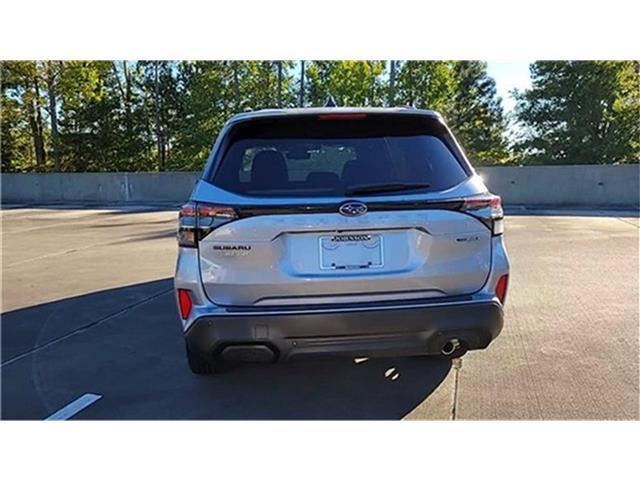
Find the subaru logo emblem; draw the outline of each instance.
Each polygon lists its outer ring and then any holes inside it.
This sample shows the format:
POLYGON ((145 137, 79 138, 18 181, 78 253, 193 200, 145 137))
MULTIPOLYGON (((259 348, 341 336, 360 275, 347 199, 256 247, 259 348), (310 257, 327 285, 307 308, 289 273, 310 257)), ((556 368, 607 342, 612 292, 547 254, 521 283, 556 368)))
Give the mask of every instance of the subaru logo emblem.
POLYGON ((351 201, 343 204, 339 207, 339 213, 343 215, 349 217, 354 217, 363 215, 367 212, 368 208, 364 203, 356 201, 351 201))

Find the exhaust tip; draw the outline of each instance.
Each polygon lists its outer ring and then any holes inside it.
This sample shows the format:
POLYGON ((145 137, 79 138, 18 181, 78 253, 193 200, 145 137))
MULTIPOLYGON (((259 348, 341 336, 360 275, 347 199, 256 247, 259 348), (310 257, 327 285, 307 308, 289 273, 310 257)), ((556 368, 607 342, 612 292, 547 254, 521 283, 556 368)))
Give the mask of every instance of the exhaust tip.
POLYGON ((453 338, 451 339, 445 343, 441 350, 441 353, 446 356, 452 355, 452 354, 461 347, 460 342, 457 338, 453 338))

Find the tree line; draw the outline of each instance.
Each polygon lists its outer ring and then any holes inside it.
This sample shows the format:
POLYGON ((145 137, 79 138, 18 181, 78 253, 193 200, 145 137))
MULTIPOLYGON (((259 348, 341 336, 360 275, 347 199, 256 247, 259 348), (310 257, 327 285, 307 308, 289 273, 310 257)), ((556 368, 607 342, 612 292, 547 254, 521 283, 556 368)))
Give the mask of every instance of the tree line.
POLYGON ((221 127, 232 114, 250 109, 323 105, 329 93, 342 106, 413 106, 441 111, 474 164, 625 163, 640 159, 640 61, 598 62, 542 61, 530 65, 532 88, 516 93, 517 105, 513 116, 505 115, 494 81, 487 73, 486 63, 475 61, 25 61, 9 61, 0 65, 1 99, 0 151, 3 171, 36 171, 47 172, 200 170, 221 127))

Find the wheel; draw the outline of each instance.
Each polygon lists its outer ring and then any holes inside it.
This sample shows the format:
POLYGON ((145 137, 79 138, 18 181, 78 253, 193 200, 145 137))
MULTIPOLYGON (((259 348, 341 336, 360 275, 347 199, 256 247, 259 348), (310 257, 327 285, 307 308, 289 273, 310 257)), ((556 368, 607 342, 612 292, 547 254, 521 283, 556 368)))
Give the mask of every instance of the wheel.
POLYGON ((210 375, 216 373, 217 369, 215 360, 213 358, 209 359, 204 357, 199 354, 190 350, 188 346, 186 346, 186 353, 189 367, 194 374, 201 375, 210 375))

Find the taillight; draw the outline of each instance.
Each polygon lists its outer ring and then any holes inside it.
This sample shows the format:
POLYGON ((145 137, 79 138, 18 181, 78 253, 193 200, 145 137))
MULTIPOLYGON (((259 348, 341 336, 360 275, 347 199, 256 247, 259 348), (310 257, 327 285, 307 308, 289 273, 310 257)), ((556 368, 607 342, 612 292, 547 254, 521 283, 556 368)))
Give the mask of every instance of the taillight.
POLYGON ((178 238, 179 245, 183 247, 197 247, 198 242, 214 229, 239 217, 237 213, 232 207, 195 202, 189 202, 182 206, 179 213, 178 238))
POLYGON ((496 286, 495 293, 498 298, 503 305, 504 305, 508 286, 508 281, 509 275, 504 275, 499 278, 496 286))
POLYGON ((503 233, 504 227, 504 214, 501 202, 501 197, 490 194, 486 194, 478 197, 471 197, 464 199, 462 210, 471 212, 476 216, 484 221, 491 228, 493 235, 499 235, 503 233))
POLYGON ((196 226, 197 222, 196 217, 196 208, 195 203, 190 202, 182 206, 179 212, 178 227, 177 238, 178 236, 178 245, 185 247, 195 247, 197 244, 196 226))
POLYGON ((178 300, 181 318, 183 319, 187 319, 191 311, 192 307, 192 301, 189 294, 189 290, 178 289, 178 300))

